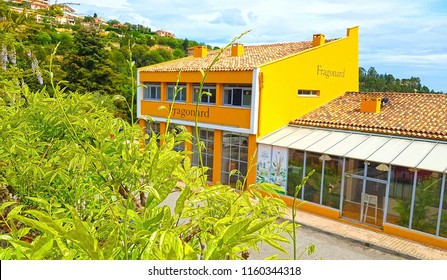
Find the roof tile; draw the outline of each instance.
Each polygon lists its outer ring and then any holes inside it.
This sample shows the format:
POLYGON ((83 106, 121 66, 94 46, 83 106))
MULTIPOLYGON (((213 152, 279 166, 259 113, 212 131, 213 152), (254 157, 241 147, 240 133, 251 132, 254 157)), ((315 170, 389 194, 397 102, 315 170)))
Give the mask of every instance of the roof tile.
MULTIPOLYGON (((213 71, 249 71, 264 64, 292 55, 303 51, 312 48, 312 41, 306 41, 302 42, 280 43, 271 44, 244 46, 244 53, 241 57, 231 56, 231 49, 229 48, 225 50, 219 59, 210 70, 213 71)), ((175 60, 140 68, 139 70, 143 72, 176 72, 180 71, 185 72, 198 71, 201 69, 206 70, 218 54, 219 50, 209 51, 207 56, 203 58, 195 58, 194 56, 190 56, 175 60)), ((334 41, 333 40, 326 40, 326 42, 334 41)))
POLYGON ((395 135, 412 137, 425 138, 447 141, 447 94, 407 93, 385 92, 348 92, 343 95, 335 99, 298 119, 291 121, 290 124, 320 127, 395 135), (389 98, 388 104, 381 109, 380 113, 365 113, 360 111, 361 99, 365 97, 370 98, 389 98))

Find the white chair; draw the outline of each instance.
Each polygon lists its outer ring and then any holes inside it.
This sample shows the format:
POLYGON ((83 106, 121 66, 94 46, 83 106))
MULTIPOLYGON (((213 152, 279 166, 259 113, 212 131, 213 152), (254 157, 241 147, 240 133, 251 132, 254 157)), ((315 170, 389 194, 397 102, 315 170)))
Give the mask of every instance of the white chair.
POLYGON ((364 210, 362 219, 364 223, 365 222, 367 217, 371 217, 372 219, 372 216, 368 216, 368 211, 370 206, 373 207, 374 207, 375 212, 374 219, 374 223, 377 223, 378 202, 378 198, 377 196, 364 193, 362 193, 361 202, 362 209, 364 210))

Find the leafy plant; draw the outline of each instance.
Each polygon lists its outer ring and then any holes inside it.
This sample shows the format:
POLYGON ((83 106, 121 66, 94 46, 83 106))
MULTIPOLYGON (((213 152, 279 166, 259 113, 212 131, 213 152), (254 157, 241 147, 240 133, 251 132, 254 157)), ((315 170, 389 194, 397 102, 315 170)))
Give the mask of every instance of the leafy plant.
MULTIPOLYGON (((0 259, 172 259, 184 260, 201 259, 248 259, 250 249, 259 250, 259 244, 265 243, 287 254, 281 243, 289 241, 284 236, 292 231, 292 226, 287 220, 278 224, 278 218, 284 218, 287 209, 285 203, 275 195, 278 190, 277 186, 270 184, 247 186, 245 178, 236 188, 220 184, 211 187, 206 184, 206 166, 192 166, 188 151, 176 152, 173 147, 184 141, 191 141, 192 135, 185 130, 175 133, 169 130, 161 135, 142 136, 139 126, 117 118, 101 106, 92 94, 67 93, 51 79, 52 95, 48 94, 46 88, 33 93, 24 85, 19 93, 12 93, 0 99, 0 141, 5 144, 0 147, 0 184, 10 192, 0 207, 1 212, 0 259), (173 209, 163 203, 174 190, 179 190, 179 196, 173 209)), ((202 83, 207 76, 204 70, 202 83)))

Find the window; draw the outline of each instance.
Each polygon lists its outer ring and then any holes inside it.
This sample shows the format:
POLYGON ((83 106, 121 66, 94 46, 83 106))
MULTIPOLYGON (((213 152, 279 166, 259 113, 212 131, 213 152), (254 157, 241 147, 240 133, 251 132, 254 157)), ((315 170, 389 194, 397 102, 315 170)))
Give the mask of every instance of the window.
MULTIPOLYGON (((211 85, 205 85, 202 87, 202 91, 205 92, 211 93, 211 96, 207 95, 208 94, 203 94, 201 98, 200 103, 216 104, 216 87, 211 85)), ((199 85, 195 85, 193 91, 193 102, 194 104, 197 100, 199 93, 200 87, 199 85)))
POLYGON ((142 97, 146 100, 160 100, 160 96, 161 88, 160 84, 149 83, 145 83, 144 92, 144 96, 142 97))
MULTIPOLYGON (((208 181, 212 181, 213 156, 214 148, 214 131, 210 129, 199 128, 199 139, 204 145, 202 151, 202 158, 204 166, 209 167, 209 169, 206 173, 208 181)), ((197 141, 195 139, 193 147, 192 164, 196 166, 200 166, 200 162, 197 145, 197 141)))
POLYGON ((250 107, 251 104, 252 90, 250 86, 230 85, 224 87, 224 100, 223 105, 235 106, 250 107))
POLYGON ((412 217, 412 224, 411 228, 414 229, 431 234, 436 234, 436 230, 438 222, 438 214, 440 199, 442 184, 442 179, 443 175, 441 173, 418 170, 416 189, 412 217), (422 172, 421 176, 418 175, 422 172))
POLYGON ((298 90, 298 96, 320 96, 320 91, 318 90, 298 90))
POLYGON ((184 84, 177 84, 179 85, 173 84, 168 84, 167 89, 167 99, 168 101, 172 101, 175 94, 175 100, 178 101, 182 102, 186 102, 186 85, 184 84), (177 89, 177 94, 176 92, 177 89))
POLYGON ((239 180, 243 181, 243 177, 241 175, 237 174, 230 176, 230 172, 235 169, 239 170, 245 177, 247 172, 248 160, 248 135, 239 133, 225 131, 223 132, 222 147, 222 155, 221 180, 223 184, 235 184, 239 180))
MULTIPOLYGON (((149 143, 150 139, 155 136, 156 138, 160 133, 160 124, 157 122, 148 121, 146 124, 146 134, 150 135, 148 139, 146 139, 146 144, 149 143)), ((160 140, 161 139, 157 138, 157 143, 159 144, 160 140)))
POLYGON ((185 132, 189 134, 184 126, 180 125, 175 125, 177 124, 170 123, 168 128, 168 132, 171 133, 175 134, 175 140, 173 150, 177 152, 180 152, 185 150, 185 143, 184 138, 185 140, 184 134, 185 132))
MULTIPOLYGON (((294 197, 296 191, 296 187, 301 183, 303 179, 304 163, 304 151, 289 149, 288 175, 287 195, 294 197)), ((301 198, 302 189, 299 193, 297 198, 301 198)))

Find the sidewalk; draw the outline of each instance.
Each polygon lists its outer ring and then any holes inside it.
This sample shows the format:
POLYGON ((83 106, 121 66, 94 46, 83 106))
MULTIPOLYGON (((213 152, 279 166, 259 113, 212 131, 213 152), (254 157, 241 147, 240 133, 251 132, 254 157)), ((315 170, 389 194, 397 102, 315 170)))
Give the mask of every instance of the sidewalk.
MULTIPOLYGON (((297 210, 297 223, 314 229, 320 231, 345 238, 362 244, 378 250, 382 250, 387 252, 396 254, 409 259, 432 260, 447 260, 447 250, 428 245, 394 236, 378 231, 372 230, 349 224, 349 223, 327 218, 303 211, 297 210)), ((292 220, 292 212, 289 208, 288 219, 292 220)))

